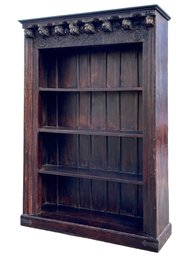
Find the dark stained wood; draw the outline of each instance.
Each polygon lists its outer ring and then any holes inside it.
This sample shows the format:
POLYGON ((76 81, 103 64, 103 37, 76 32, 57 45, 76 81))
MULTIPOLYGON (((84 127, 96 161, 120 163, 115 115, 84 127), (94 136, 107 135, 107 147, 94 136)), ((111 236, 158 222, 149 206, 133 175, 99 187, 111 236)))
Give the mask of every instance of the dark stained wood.
POLYGON ((117 183, 109 181, 107 184, 107 211, 113 213, 119 214, 120 208, 120 183, 117 183))
POLYGON ((109 51, 111 52, 107 52, 107 84, 107 88, 117 88, 119 87, 120 71, 120 52, 118 51, 109 51))
POLYGON ((58 87, 65 88, 72 88, 77 87, 77 59, 75 54, 75 56, 65 52, 58 56, 58 87))
POLYGON ((58 96, 58 126, 63 127, 75 128, 77 125, 77 94, 73 93, 68 93, 66 94, 62 94, 58 96))
POLYGON ((138 112, 138 96, 136 95, 138 94, 125 92, 126 93, 121 93, 120 97, 121 101, 121 111, 120 109, 121 117, 121 124, 120 126, 121 130, 126 130, 124 131, 131 130, 137 130, 138 112), (126 111, 126 112, 124 111, 125 109, 126 111))
POLYGON ((140 131, 134 132, 136 131, 123 131, 105 130, 98 130, 90 129, 92 130, 86 129, 74 129, 58 127, 59 128, 51 127, 44 127, 46 128, 41 128, 40 127, 39 132, 47 133, 64 134, 70 134, 89 135, 105 136, 118 137, 126 137, 141 138, 143 137, 143 133, 140 131))
POLYGON ((106 94, 107 100, 106 99, 107 113, 106 112, 107 120, 107 129, 112 130, 117 130, 117 132, 120 128, 120 107, 119 109, 120 103, 119 94, 115 92, 111 92, 106 94))
POLYGON ((168 153, 167 146, 168 142, 167 119, 167 21, 170 17, 158 6, 147 6, 127 9, 23 21, 22 22, 25 32, 25 73, 24 182, 23 214, 20 219, 22 225, 66 233, 158 252, 171 234, 171 226, 169 222, 168 189, 168 153))
POLYGON ((138 59, 137 52, 135 49, 129 49, 131 50, 126 50, 121 52, 121 70, 120 77, 121 87, 138 86, 138 62, 137 57, 138 59))
POLYGON ((142 179, 142 175, 137 175, 128 173, 112 171, 107 170, 107 171, 97 169, 81 168, 72 168, 63 166, 49 165, 43 165, 39 171, 40 174, 56 175, 61 176, 67 176, 84 178, 110 181, 126 183, 142 185, 143 183, 142 179))
POLYGON ((92 198, 92 209, 95 210, 104 211, 106 210, 107 200, 107 182, 99 180, 92 180, 91 188, 92 198))
POLYGON ((91 80, 90 65, 90 55, 89 51, 87 51, 80 53, 78 56, 78 87, 82 89, 86 89, 90 87, 91 83, 90 78, 91 80))
POLYGON ((112 92, 121 91, 125 92, 126 91, 133 91, 138 92, 143 91, 143 88, 141 87, 133 87, 121 88, 117 87, 111 88, 113 87, 107 88, 91 88, 87 87, 87 88, 82 87, 76 88, 45 88, 41 87, 40 86, 39 91, 52 92, 112 92))
POLYGON ((59 137, 58 138, 58 151, 59 165, 63 165, 67 167, 77 167, 78 163, 78 139, 77 135, 63 135, 59 137))
POLYGON ((90 64, 91 70, 90 68, 91 76, 91 87, 101 88, 106 87, 106 52, 104 52, 101 50, 96 50, 92 52, 90 58, 90 64))
POLYGON ((135 185, 129 184, 130 185, 124 184, 122 182, 121 186, 120 199, 120 213, 134 216, 138 213, 136 211, 137 205, 137 189, 135 185))
POLYGON ((108 170, 119 171, 120 167, 121 158, 120 145, 120 138, 116 137, 107 137, 107 166, 108 170))
POLYGON ((157 210, 157 214, 156 235, 160 234, 163 229, 169 222, 169 202, 168 195, 169 191, 168 186, 168 127, 168 98, 167 65, 168 51, 167 53, 168 45, 168 40, 167 36, 168 32, 168 25, 162 18, 158 13, 157 18, 157 22, 158 20, 156 35, 157 39, 157 46, 156 59, 161 61, 157 61, 156 82, 156 144, 156 187, 157 197, 156 202, 157 210), (164 45, 164 47, 160 46, 164 45))
POLYGON ((72 206, 75 207, 79 206, 79 191, 78 189, 79 185, 78 180, 77 178, 69 177, 59 177, 58 180, 58 204, 61 205, 72 207, 72 206))
POLYGON ((94 210, 77 209, 70 206, 60 205, 57 207, 57 211, 55 211, 56 207, 54 204, 46 203, 42 206, 43 210, 43 211, 39 216, 50 218, 52 219, 57 217, 59 221, 60 220, 63 220, 73 222, 77 222, 77 220, 79 224, 86 225, 91 225, 95 227, 103 227, 101 228, 116 230, 122 232, 132 231, 137 230, 140 234, 141 232, 142 222, 141 218, 137 217, 138 218, 125 215, 120 215, 111 213, 99 212, 96 210, 92 211, 94 210), (48 211, 52 209, 52 213, 48 211))
POLYGON ((51 204, 57 204, 57 176, 50 176, 44 175, 40 178, 42 178, 42 190, 43 188, 42 195, 42 204, 48 203, 51 204))
POLYGON ((58 84, 57 69, 57 56, 55 53, 55 51, 49 52, 51 51, 42 51, 39 58, 40 58, 39 65, 40 65, 39 80, 39 86, 45 88, 57 88, 58 84))
POLYGON ((90 93, 86 92, 83 92, 79 93, 79 128, 82 129, 86 129, 90 128, 90 121, 91 123, 90 116, 90 112, 91 108, 90 107, 91 102, 91 97, 90 93))
POLYGON ((96 92, 92 94, 92 98, 91 111, 92 115, 91 116, 91 124, 93 129, 97 129, 102 130, 106 128, 106 107, 105 100, 106 102, 106 97, 105 93, 96 92))
POLYGON ((81 208, 90 209, 88 210, 92 209, 92 196, 91 189, 92 191, 91 186, 91 181, 90 179, 86 179, 83 178, 79 179, 79 186, 80 202, 79 204, 81 208))

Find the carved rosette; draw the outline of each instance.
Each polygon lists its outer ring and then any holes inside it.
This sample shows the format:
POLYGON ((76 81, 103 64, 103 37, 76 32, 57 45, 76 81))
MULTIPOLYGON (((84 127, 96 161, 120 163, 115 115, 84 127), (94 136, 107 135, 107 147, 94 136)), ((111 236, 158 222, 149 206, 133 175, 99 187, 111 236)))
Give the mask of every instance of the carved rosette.
POLYGON ((119 30, 125 31, 125 33, 132 33, 134 39, 143 38, 139 36, 141 29, 149 29, 154 26, 155 19, 155 15, 150 13, 143 13, 139 14, 136 14, 128 16, 113 16, 103 19, 95 18, 84 20, 80 20, 68 21, 64 20, 56 23, 43 24, 33 24, 25 28, 24 36, 27 38, 35 39, 36 37, 44 39, 50 38, 56 36, 60 37, 69 35, 76 36, 81 36, 81 34, 93 35, 99 33, 113 33, 119 30))

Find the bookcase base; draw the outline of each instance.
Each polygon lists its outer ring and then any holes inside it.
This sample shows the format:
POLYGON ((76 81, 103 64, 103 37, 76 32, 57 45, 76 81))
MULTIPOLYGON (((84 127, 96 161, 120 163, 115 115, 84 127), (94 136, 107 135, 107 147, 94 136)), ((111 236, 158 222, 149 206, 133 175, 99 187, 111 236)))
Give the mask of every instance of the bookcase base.
POLYGON ((36 215, 29 215, 23 214, 25 215, 21 215, 21 225, 29 227, 47 230, 66 234, 71 235, 83 237, 96 240, 117 244, 130 247, 137 248, 150 251, 157 252, 159 251, 171 235, 171 224, 169 223, 162 232, 157 238, 153 238, 144 234, 143 232, 136 233, 130 232, 123 232, 97 227, 70 222, 53 219, 41 217, 40 215, 34 216, 36 215))

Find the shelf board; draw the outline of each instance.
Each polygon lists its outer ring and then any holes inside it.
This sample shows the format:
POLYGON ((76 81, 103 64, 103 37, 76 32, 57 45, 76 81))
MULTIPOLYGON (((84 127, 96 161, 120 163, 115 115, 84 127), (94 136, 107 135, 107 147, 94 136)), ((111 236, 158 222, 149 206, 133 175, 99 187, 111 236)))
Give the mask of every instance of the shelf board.
POLYGON ((42 127, 44 128, 39 128, 39 132, 47 133, 66 134, 70 134, 87 135, 91 135, 106 136, 125 137, 133 137, 142 138, 143 136, 143 132, 141 131, 118 131, 100 130, 81 129, 74 129, 59 127, 42 127))
POLYGON ((125 87, 109 88, 53 88, 39 87, 39 91, 44 92, 107 92, 124 91, 143 91, 143 87, 125 87))
POLYGON ((109 229, 121 232, 138 232, 142 233, 142 225, 143 221, 142 217, 134 216, 130 216, 118 214, 109 213, 109 212, 84 209, 81 208, 67 207, 63 205, 59 205, 46 203, 42 205, 42 212, 37 216, 44 218, 52 219, 74 223, 77 223, 83 225, 97 227, 101 227, 105 229, 109 229))
POLYGON ((137 175, 124 172, 114 171, 103 170, 84 168, 70 168, 62 166, 50 165, 43 165, 41 169, 39 169, 38 173, 40 174, 53 175, 71 177, 83 178, 90 179, 103 180, 116 182, 134 184, 139 185, 143 185, 143 180, 142 175, 137 175))

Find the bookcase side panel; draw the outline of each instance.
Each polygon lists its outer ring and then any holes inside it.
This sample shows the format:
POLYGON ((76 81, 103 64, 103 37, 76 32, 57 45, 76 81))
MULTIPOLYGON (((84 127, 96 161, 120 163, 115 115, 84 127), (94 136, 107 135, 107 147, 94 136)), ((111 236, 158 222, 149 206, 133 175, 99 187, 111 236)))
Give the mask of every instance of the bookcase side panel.
POLYGON ((144 189, 143 191, 144 195, 143 199, 144 205, 144 226, 143 228, 145 233, 152 237, 156 238, 156 188, 155 165, 155 30, 153 27, 148 29, 148 33, 146 38, 143 44, 143 72, 142 76, 143 80, 143 139, 143 155, 144 189))
POLYGON ((25 78, 24 101, 24 175, 23 198, 23 213, 28 214, 32 214, 36 212, 36 205, 34 200, 37 190, 37 179, 34 173, 34 169, 36 161, 36 146, 37 142, 36 135, 34 139, 34 129, 36 126, 38 121, 34 120, 35 105, 38 106, 38 98, 34 93, 34 89, 37 77, 37 66, 38 50, 34 48, 34 44, 33 40, 29 39, 25 39, 25 78))
POLYGON ((156 187, 157 201, 157 235, 159 235, 169 223, 169 211, 168 188, 168 88, 168 84, 167 79, 168 75, 167 73, 168 69, 167 67, 168 45, 168 41, 167 37, 168 33, 168 24, 166 20, 159 14, 157 14, 156 19, 157 19, 156 32, 156 177, 157 183, 156 187))

